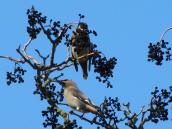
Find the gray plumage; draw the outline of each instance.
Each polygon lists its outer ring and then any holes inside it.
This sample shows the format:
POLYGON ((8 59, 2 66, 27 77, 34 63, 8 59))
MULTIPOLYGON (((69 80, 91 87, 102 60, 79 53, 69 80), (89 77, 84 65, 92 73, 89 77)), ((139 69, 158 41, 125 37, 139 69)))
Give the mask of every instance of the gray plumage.
POLYGON ((66 98, 67 103, 70 107, 83 113, 91 112, 91 113, 95 114, 99 114, 99 113, 96 108, 96 106, 92 103, 88 97, 84 95, 84 93, 79 90, 75 83, 71 80, 67 80, 63 81, 64 94, 65 100, 66 98))

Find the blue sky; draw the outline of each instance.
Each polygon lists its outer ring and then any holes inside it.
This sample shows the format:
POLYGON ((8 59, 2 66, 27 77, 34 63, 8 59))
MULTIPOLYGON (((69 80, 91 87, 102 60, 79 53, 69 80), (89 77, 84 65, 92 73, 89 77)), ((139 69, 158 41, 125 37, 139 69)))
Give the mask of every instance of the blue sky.
MULTIPOLYGON (((29 38, 26 32, 27 21, 26 10, 33 5, 45 15, 53 19, 62 21, 62 23, 67 23, 78 20, 78 16, 79 12, 87 17, 83 20, 88 23, 90 29, 93 29, 97 31, 98 35, 97 37, 93 37, 92 41, 97 44, 99 49, 108 57, 114 56, 119 60, 116 68, 114 71, 114 78, 110 80, 114 84, 114 89, 107 89, 95 79, 95 74, 90 72, 88 81, 83 80, 81 72, 76 73, 74 69, 71 68, 65 71, 65 77, 72 79, 79 85, 80 89, 84 91, 95 103, 99 104, 103 100, 104 96, 119 97, 122 102, 131 102, 132 108, 135 111, 139 111, 142 105, 146 105, 150 99, 150 92, 155 86, 159 86, 161 88, 166 88, 172 84, 172 80, 169 75, 172 73, 171 62, 165 63, 160 67, 156 66, 152 63, 147 62, 147 47, 150 42, 156 42, 165 28, 172 26, 172 14, 171 16, 172 8, 171 9, 172 1, 168 0, 161 1, 151 0, 146 0, 142 1, 134 0, 127 1, 121 0, 111 0, 105 1, 95 0, 79 1, 81 0, 69 1, 65 0, 61 1, 53 0, 49 1, 19 0, 13 1, 7 0, 0 3, 0 17, 1 15, 0 26, 1 41, 0 48, 0 55, 5 55, 19 57, 16 53, 15 49, 17 48, 19 44, 24 44, 29 38)), ((12 129, 10 128, 19 129, 43 129, 42 122, 44 120, 41 115, 41 110, 46 108, 46 102, 40 102, 39 97, 32 94, 34 90, 34 80, 33 78, 34 72, 29 70, 28 66, 25 67, 28 71, 25 77, 25 83, 20 85, 14 85, 10 87, 6 86, 6 72, 9 69, 13 70, 13 65, 5 60, 1 60, 0 73, 1 78, 0 97, 1 106, 0 107, 0 128, 5 129, 12 129)), ((34 41, 30 47, 31 51, 33 47, 40 48, 42 52, 49 53, 48 40, 41 36, 39 39, 34 41)), ((167 122, 157 124, 159 125, 146 124, 145 129, 156 128, 156 129, 169 128, 171 127, 171 121, 167 122)), ((170 42, 172 41, 171 37, 172 33, 168 33, 165 37, 166 40, 170 42)), ((81 122, 81 124, 86 125, 85 129, 93 127, 81 122)), ((66 57, 65 53, 60 56, 66 57)), ((122 126, 123 129, 127 128, 122 126)))

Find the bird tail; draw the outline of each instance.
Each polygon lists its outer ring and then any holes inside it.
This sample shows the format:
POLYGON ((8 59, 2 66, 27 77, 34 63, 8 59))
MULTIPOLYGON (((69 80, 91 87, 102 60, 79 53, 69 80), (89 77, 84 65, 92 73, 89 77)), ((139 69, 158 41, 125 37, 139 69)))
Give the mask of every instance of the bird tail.
POLYGON ((98 115, 102 117, 104 117, 102 112, 97 110, 96 108, 90 105, 86 105, 86 110, 87 108, 88 112, 90 112, 96 115, 98 115))
POLYGON ((90 112, 94 114, 98 114, 98 113, 97 109, 90 105, 86 105, 86 110, 87 108, 88 112, 90 112))
POLYGON ((87 66, 87 61, 82 61, 84 62, 80 62, 81 67, 83 72, 83 76, 86 81, 88 77, 87 66))

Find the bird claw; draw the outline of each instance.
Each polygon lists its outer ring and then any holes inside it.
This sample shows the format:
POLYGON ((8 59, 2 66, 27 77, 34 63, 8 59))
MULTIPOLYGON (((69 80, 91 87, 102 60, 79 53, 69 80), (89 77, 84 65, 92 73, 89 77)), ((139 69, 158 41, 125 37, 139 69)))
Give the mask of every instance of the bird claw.
POLYGON ((81 116, 81 119, 83 119, 85 114, 84 112, 81 116))
POLYGON ((71 114, 73 114, 75 112, 72 110, 68 112, 71 114))

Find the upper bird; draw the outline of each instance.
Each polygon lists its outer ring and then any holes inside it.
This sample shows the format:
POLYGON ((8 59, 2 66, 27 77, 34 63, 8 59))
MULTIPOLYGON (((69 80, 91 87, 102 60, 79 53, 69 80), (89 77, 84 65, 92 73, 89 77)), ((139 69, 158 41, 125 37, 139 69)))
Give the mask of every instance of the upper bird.
MULTIPOLYGON (((77 27, 75 31, 74 31, 71 39, 72 43, 72 56, 74 59, 74 64, 76 71, 78 71, 77 62, 78 61, 82 69, 83 73, 84 80, 85 79, 89 78, 88 77, 87 64, 88 60, 91 61, 87 56, 91 51, 92 49, 92 44, 91 44, 88 32, 88 25, 86 23, 82 22, 80 22, 77 27), (84 58, 79 58, 83 56, 84 56, 84 58)), ((90 69, 90 64, 89 66, 89 71, 90 69)))
POLYGON ((67 102, 67 103, 70 107, 83 113, 85 113, 92 112, 90 113, 101 115, 100 111, 99 113, 98 110, 97 111, 96 106, 92 103, 88 97, 84 95, 84 93, 80 91, 76 84, 71 80, 63 80, 62 83, 62 85, 64 89, 64 96, 67 102))

